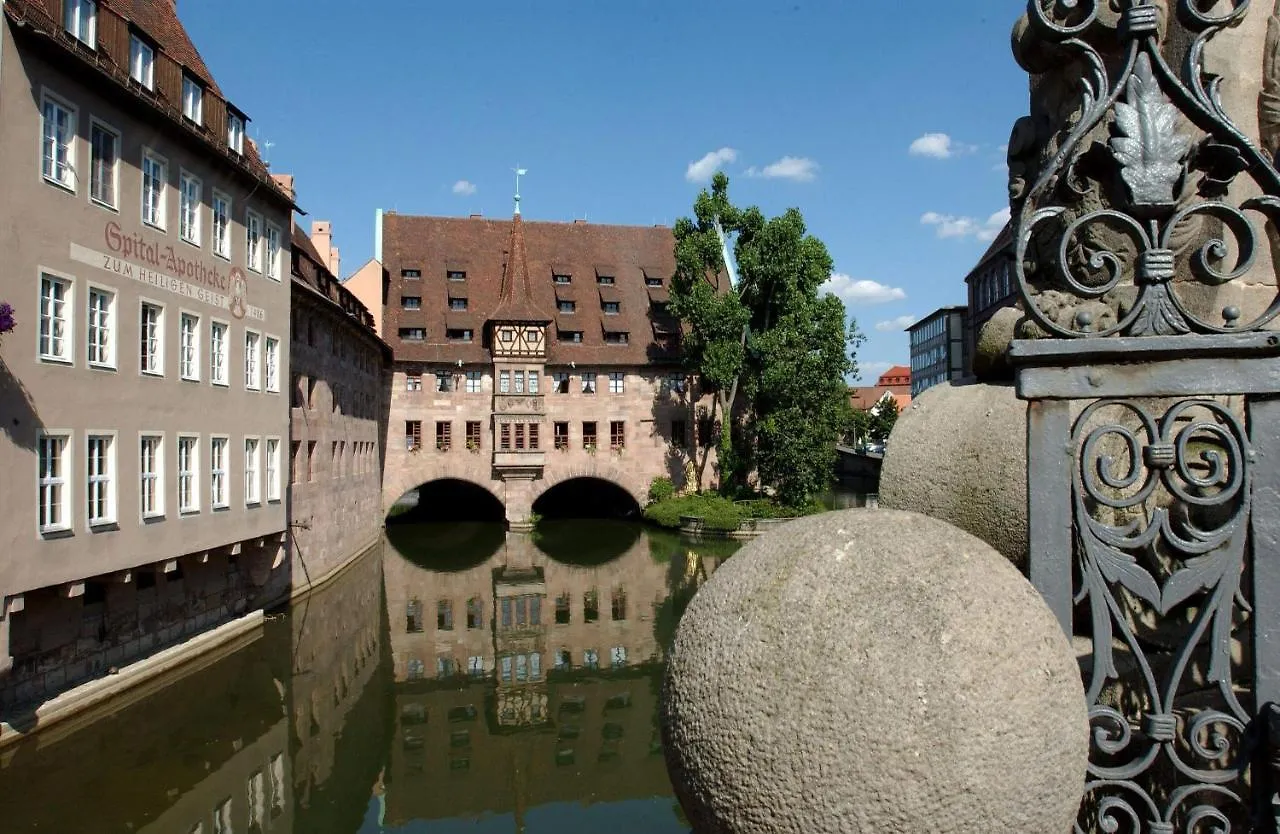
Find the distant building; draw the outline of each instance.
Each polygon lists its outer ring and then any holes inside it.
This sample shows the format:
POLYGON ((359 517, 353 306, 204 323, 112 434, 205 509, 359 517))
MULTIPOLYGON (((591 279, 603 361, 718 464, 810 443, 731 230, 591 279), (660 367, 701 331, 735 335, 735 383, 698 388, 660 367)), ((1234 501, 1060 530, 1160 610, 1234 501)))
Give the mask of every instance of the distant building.
POLYGON ((969 348, 966 325, 968 308, 963 306, 943 307, 908 328, 910 336, 911 366, 911 396, 915 397, 932 386, 964 376, 968 365, 969 348))
POLYGON ((1013 229, 1008 223, 965 278, 968 292, 967 355, 965 367, 966 373, 972 373, 971 361, 975 351, 975 341, 982 325, 1001 309, 1015 304, 1018 296, 1017 280, 1014 271, 1013 229))
POLYGON ((911 368, 899 365, 890 368, 881 375, 874 386, 853 387, 849 389, 850 404, 852 408, 865 411, 870 409, 888 397, 894 400, 900 412, 911 403, 911 368))

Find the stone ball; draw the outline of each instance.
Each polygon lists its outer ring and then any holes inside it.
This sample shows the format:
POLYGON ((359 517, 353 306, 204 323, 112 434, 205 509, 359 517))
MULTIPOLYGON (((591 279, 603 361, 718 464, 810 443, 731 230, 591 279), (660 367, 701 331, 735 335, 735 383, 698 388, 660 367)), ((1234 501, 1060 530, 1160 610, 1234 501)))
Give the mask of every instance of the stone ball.
POLYGON ((1027 507, 1026 402, 1017 399, 1012 385, 984 384, 941 384, 925 390, 903 411, 891 433, 881 471, 879 502, 882 507, 918 512, 949 522, 987 542, 1025 573, 1028 557, 1027 507))
POLYGON ((1069 831, 1081 801, 1088 757, 1088 720, 1082 684, 1073 648, 1037 592, 1001 555, 979 539, 936 519, 904 511, 854 509, 798 519, 750 543, 721 566, 693 598, 678 627, 664 682, 661 717, 668 768, 677 795, 696 832, 710 834, 821 834, 839 832, 986 834, 1069 831))

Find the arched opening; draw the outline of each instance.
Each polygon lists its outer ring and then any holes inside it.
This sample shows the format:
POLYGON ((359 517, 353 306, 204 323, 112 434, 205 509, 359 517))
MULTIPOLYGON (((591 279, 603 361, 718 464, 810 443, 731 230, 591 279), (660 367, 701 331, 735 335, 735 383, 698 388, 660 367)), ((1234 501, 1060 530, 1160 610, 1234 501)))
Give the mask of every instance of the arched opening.
POLYGON ((501 501, 485 488, 465 480, 446 478, 428 482, 407 493, 397 501, 387 519, 387 524, 419 523, 445 521, 505 521, 505 509, 501 501))
POLYGON ((533 504, 533 511, 545 519, 638 519, 642 510, 632 495, 625 489, 612 482, 600 478, 581 477, 568 479, 546 490, 533 504))
POLYGON ((505 507, 493 494, 481 486, 459 479, 439 479, 425 484, 403 496, 386 519, 386 535, 391 548, 408 561, 434 571, 462 571, 483 563, 501 548, 506 532, 505 507))

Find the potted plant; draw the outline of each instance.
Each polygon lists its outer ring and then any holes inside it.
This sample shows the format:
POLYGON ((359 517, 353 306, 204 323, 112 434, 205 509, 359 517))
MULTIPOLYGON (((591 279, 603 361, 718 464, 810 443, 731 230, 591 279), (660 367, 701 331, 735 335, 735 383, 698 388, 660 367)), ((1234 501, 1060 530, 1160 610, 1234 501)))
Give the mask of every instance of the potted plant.
POLYGON ((16 326, 16 321, 14 317, 14 311, 11 305, 7 302, 0 302, 0 344, 4 335, 14 330, 16 326))

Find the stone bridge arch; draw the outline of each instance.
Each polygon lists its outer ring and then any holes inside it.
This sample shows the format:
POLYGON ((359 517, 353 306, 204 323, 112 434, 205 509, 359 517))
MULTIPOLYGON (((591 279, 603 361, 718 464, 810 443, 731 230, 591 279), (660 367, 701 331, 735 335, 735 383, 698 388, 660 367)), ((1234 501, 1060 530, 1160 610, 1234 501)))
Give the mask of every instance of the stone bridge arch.
POLYGON ((546 467, 543 477, 535 482, 529 503, 530 507, 549 490, 567 481, 583 478, 590 478, 608 482, 623 489, 635 500, 638 507, 643 508, 646 503, 650 478, 641 477, 608 461, 593 461, 587 464, 569 465, 558 467, 550 465, 546 467))
POLYGON ((463 481, 479 487, 490 493, 505 508, 508 504, 502 482, 493 478, 489 456, 469 453, 444 456, 433 456, 423 452, 407 454, 405 462, 394 471, 387 472, 383 481, 383 517, 405 493, 429 482, 449 479, 463 481))

